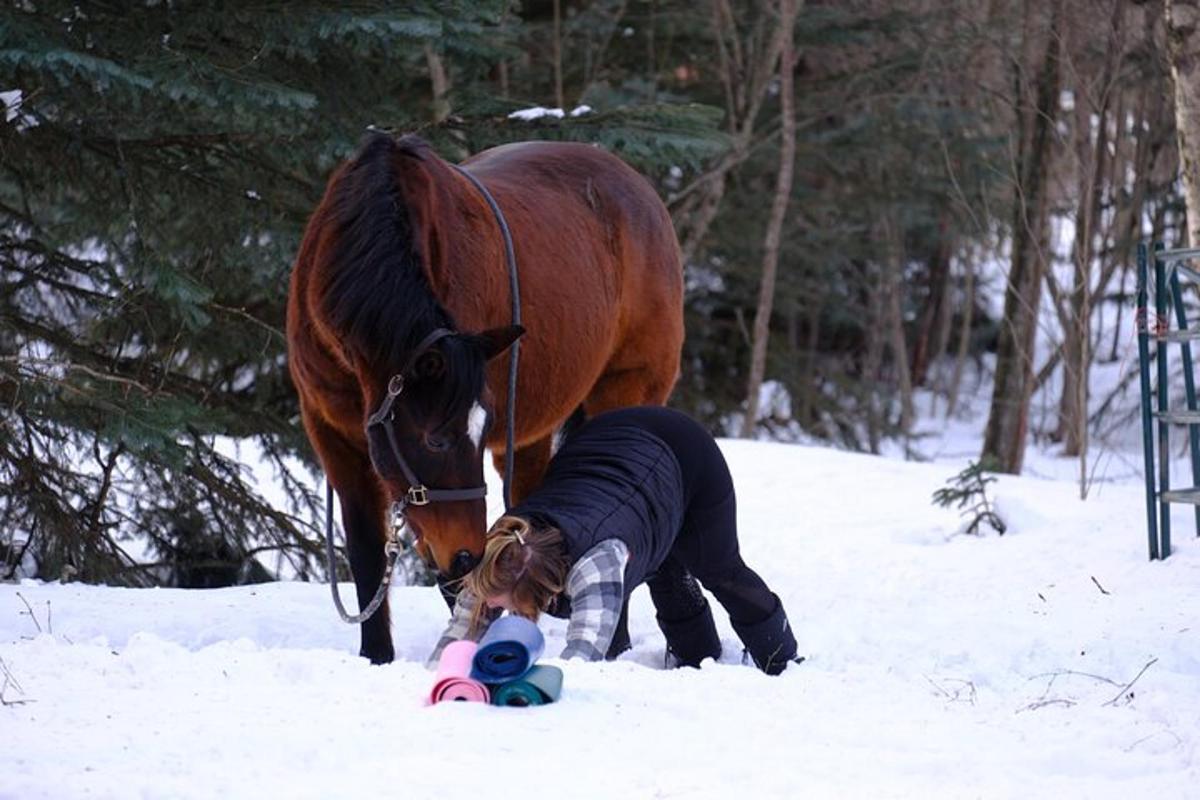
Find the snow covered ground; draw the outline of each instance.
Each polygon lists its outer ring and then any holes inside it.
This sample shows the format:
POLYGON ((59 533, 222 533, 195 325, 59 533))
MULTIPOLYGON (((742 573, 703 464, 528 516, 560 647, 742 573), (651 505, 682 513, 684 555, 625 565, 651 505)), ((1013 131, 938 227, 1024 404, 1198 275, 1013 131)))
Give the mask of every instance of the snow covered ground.
MULTIPOLYGON (((634 650, 612 664, 566 662, 564 696, 556 706, 507 710, 470 704, 422 705, 433 676, 421 664, 445 623, 446 611, 433 589, 395 588, 392 593, 398 661, 376 668, 357 658, 358 631, 337 621, 325 586, 287 583, 208 591, 122 589, 49 584, 0 585, 1 733, 0 798, 348 797, 358 795, 463 798, 531 793, 558 798, 1029 797, 1187 798, 1200 796, 1200 550, 1187 514, 1179 516, 1172 558, 1148 563, 1140 472, 1113 468, 1082 502, 1070 468, 1037 454, 1032 472, 1061 478, 1003 478, 992 490, 1010 532, 979 537, 960 535, 957 512, 931 506, 929 495, 973 455, 948 445, 935 463, 918 464, 797 445, 723 441, 737 483, 745 557, 782 596, 808 661, 772 679, 741 663, 739 643, 718 608, 726 654, 700 670, 663 670, 663 646, 644 587, 635 592, 631 623, 634 650)), ((545 620, 550 655, 562 648, 562 624, 545 620)))

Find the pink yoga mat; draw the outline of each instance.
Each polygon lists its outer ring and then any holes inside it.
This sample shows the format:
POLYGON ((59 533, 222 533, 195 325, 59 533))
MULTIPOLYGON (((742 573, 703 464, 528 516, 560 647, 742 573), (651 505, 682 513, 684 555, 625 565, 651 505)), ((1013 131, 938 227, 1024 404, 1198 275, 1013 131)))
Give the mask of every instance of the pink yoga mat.
POLYGON ((439 660, 436 681, 429 698, 431 704, 448 701, 460 701, 488 703, 490 699, 489 691, 485 685, 469 678, 469 674, 478 645, 471 640, 460 640, 449 644, 444 648, 439 660))

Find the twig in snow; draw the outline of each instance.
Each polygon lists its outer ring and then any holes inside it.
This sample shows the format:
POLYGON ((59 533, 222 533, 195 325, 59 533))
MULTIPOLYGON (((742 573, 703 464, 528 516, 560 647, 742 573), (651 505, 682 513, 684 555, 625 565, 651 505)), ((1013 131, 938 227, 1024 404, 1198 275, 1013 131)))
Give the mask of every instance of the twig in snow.
POLYGON ((1030 681, 1049 677, 1047 685, 1039 698, 1031 703, 1017 710, 1017 712, 1037 710, 1050 705, 1058 705, 1069 707, 1076 705, 1077 701, 1067 698, 1056 697, 1052 698, 1048 696, 1059 677, 1066 676, 1075 676, 1088 678, 1115 686, 1119 685, 1117 681, 1100 675, 1072 670, 1057 670, 1053 672, 1042 673, 1028 677, 1030 681))
POLYGON ((1077 703, 1073 700, 1062 698, 1053 698, 1051 699, 1045 699, 1036 701, 1022 708, 1017 710, 1017 712, 1037 710, 1044 707, 1054 705, 1060 705, 1066 707, 1072 707, 1077 703))
POLYGON ((977 692, 973 682, 968 680, 951 678, 942 680, 962 684, 962 687, 950 691, 940 685, 927 675, 924 675, 925 679, 938 693, 947 698, 947 702, 967 702, 974 706, 976 700, 977 692), (967 696, 963 696, 965 690, 967 696))
POLYGON ((1090 678, 1116 686, 1121 685, 1116 681, 1103 676, 1079 671, 1069 670, 1060 670, 1052 672, 1044 673, 1032 676, 1027 680, 1035 680, 1039 678, 1049 677, 1052 679, 1049 685, 1053 685, 1054 680, 1063 675, 1071 675, 1090 678))
POLYGON ((10 700, 5 697, 5 693, 10 685, 20 693, 24 695, 24 691, 20 684, 4 662, 0 657, 0 672, 3 673, 4 679, 3 683, 0 687, 0 705, 7 707, 22 705, 34 702, 31 700, 10 700))
POLYGON ((1097 587, 1102 594, 1107 595, 1112 594, 1104 588, 1099 582, 1095 576, 1091 576, 1091 580, 1097 587))
POLYGON ((1176 746, 1180 746, 1184 743, 1182 739, 1170 729, 1157 732, 1141 738, 1137 740, 1128 746, 1123 748, 1124 752, 1131 752, 1140 744, 1163 734, 1170 736, 1175 740, 1176 746))
POLYGON ((37 619, 32 607, 29 602, 20 592, 16 592, 16 596, 23 602, 27 610, 19 613, 29 616, 39 633, 43 633, 43 629, 37 619))
MULTIPOLYGON (((1110 700, 1104 704, 1106 706, 1115 705, 1117 701, 1126 696, 1128 691, 1152 665, 1156 663, 1158 659, 1155 657, 1145 664, 1135 677, 1127 684, 1122 688, 1120 692, 1110 700)), ((1130 693, 1130 700, 1132 697, 1132 693, 1130 693)))

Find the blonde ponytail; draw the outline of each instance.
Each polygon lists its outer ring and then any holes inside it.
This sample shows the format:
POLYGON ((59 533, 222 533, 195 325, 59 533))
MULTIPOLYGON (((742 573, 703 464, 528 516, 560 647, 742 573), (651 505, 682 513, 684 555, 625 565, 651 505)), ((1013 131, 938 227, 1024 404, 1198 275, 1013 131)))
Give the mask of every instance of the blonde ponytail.
POLYGON ((487 599, 506 595, 510 596, 515 614, 535 620, 564 588, 568 566, 560 532, 555 528, 534 526, 527 520, 518 516, 504 515, 488 531, 484 552, 479 563, 464 579, 464 588, 470 590, 477 600, 472 616, 472 629, 477 630, 488 612, 487 599))

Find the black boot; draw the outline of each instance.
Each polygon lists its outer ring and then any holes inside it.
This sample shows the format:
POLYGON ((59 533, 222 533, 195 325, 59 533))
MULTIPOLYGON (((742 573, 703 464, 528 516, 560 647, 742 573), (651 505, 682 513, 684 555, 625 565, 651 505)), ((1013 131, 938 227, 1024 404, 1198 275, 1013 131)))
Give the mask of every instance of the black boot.
POLYGON ((721 645, 709 606, 706 601, 703 610, 689 619, 678 621, 668 621, 659 617, 655 618, 666 639, 668 653, 673 656, 679 666, 699 667, 701 661, 706 658, 718 659, 721 653, 721 645))
POLYGON ((731 620, 733 628, 742 641, 755 664, 758 668, 769 675, 778 675, 787 667, 788 663, 796 659, 797 651, 797 644, 781 602, 776 596, 776 608, 765 620, 749 625, 731 620))

